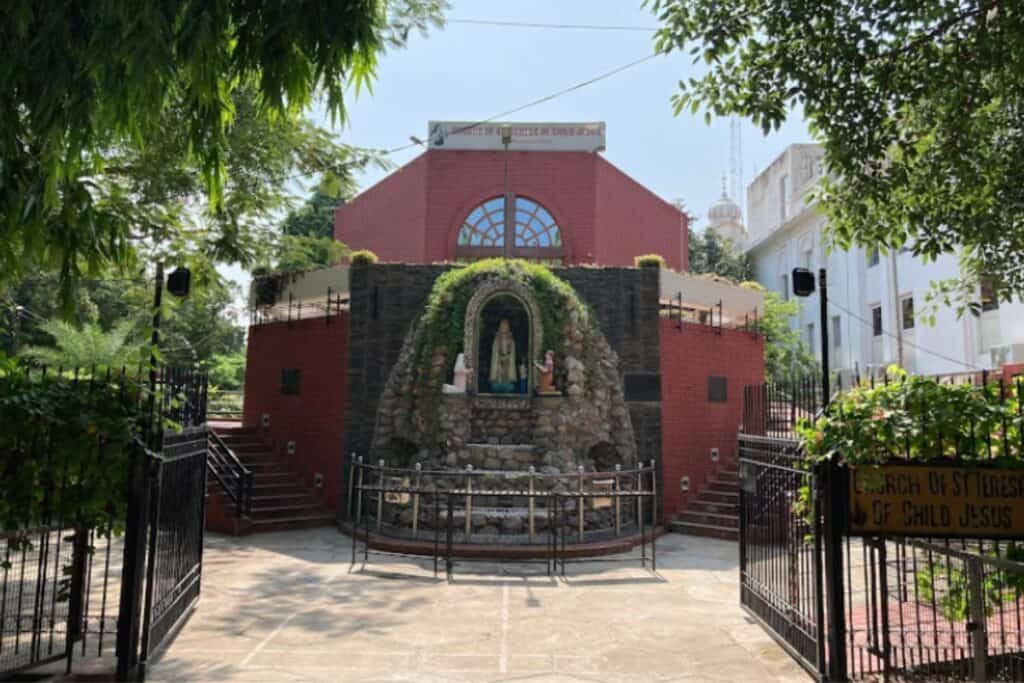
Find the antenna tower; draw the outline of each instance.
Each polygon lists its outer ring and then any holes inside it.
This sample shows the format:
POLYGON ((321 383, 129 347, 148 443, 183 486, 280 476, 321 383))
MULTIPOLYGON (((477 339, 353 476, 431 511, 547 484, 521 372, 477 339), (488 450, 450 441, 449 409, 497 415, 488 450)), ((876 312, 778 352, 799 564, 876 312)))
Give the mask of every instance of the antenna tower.
POLYGON ((742 128, 741 121, 738 116, 732 116, 730 122, 730 193, 741 209, 745 209, 745 190, 743 180, 742 128))

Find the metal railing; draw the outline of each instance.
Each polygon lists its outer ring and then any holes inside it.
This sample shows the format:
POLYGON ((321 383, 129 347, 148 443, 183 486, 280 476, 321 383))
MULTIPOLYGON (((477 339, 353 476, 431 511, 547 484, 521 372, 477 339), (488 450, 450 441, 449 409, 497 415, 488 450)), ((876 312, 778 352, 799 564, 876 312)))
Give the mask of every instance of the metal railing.
POLYGON ((208 470, 219 484, 222 490, 234 504, 237 516, 240 517, 251 513, 253 491, 253 474, 240 460, 234 452, 214 430, 208 430, 209 440, 209 449, 207 461, 208 470))
MULTIPOLYGON (((575 473, 544 474, 534 471, 476 470, 469 466, 463 470, 425 470, 420 466, 409 468, 388 467, 382 459, 374 466, 355 456, 349 467, 348 518, 353 532, 362 529, 364 562, 370 554, 371 535, 431 542, 435 575, 442 556, 450 579, 454 558, 461 555, 456 543, 511 547, 544 543, 544 556, 550 573, 560 568, 563 575, 569 556, 586 557, 569 547, 589 542, 595 533, 612 537, 639 536, 641 565, 647 567, 649 543, 651 570, 657 570, 654 531, 656 523, 657 486, 654 462, 627 470, 619 468, 610 472, 585 472, 581 466, 575 473), (519 511, 526 520, 521 534, 494 535, 479 530, 478 518, 511 517, 519 511), (608 529, 594 529, 595 510, 607 512, 608 529), (405 528, 397 527, 395 520, 405 520, 405 528), (519 480, 519 486, 501 483, 519 480), (500 503, 497 507, 485 505, 496 500, 500 503)), ((471 558, 487 560, 493 557, 473 552, 471 558)), ((354 542, 352 562, 358 554, 354 542)))
POLYGON ((242 419, 244 394, 244 390, 219 390, 209 389, 208 394, 207 418, 211 420, 239 421, 242 419))
POLYGON ((645 500, 656 495, 657 486, 654 462, 627 470, 619 468, 610 472, 586 472, 581 466, 576 472, 552 474, 538 472, 531 466, 527 471, 479 470, 469 465, 463 470, 426 470, 418 465, 413 468, 388 467, 382 459, 376 464, 367 463, 359 456, 350 462, 349 477, 348 516, 358 524, 364 514, 371 514, 375 522, 375 532, 382 533, 388 525, 393 532, 396 526, 405 527, 415 535, 419 528, 419 510, 424 497, 455 495, 462 501, 458 512, 465 520, 462 535, 465 542, 472 542, 474 536, 490 536, 481 542, 493 542, 493 535, 475 531, 474 517, 499 516, 515 512, 526 518, 521 541, 534 542, 542 500, 552 493, 571 500, 589 501, 590 508, 576 504, 577 542, 584 543, 589 532, 604 531, 609 538, 624 535, 627 524, 634 524, 645 515, 645 500), (366 494, 385 490, 394 496, 375 495, 376 509, 364 510, 366 494), (508 505, 502 498, 520 498, 526 501, 526 507, 508 505), (606 519, 607 525, 602 528, 593 523, 606 519), (409 521, 402 524, 403 512, 409 521))

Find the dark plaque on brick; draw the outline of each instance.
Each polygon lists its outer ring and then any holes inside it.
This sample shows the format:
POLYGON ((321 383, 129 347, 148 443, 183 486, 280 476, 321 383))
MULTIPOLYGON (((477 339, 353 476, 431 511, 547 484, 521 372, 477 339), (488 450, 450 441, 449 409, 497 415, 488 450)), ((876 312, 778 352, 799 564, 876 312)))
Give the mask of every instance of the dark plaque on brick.
POLYGON ((727 402, 727 378, 719 376, 708 376, 708 402, 727 402))
POLYGON ((624 397, 626 401, 646 402, 661 401, 661 373, 625 373, 624 378, 624 397))
POLYGON ((301 375, 299 369, 289 368, 284 368, 281 372, 281 393, 285 395, 298 395, 300 392, 300 381, 301 375))

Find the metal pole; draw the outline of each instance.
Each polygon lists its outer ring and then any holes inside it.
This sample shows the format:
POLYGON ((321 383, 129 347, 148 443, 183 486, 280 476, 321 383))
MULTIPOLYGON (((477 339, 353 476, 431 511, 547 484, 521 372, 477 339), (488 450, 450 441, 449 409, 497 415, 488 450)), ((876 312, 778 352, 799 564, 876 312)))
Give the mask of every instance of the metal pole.
POLYGON ((535 486, 535 468, 532 464, 529 468, 528 490, 530 494, 528 498, 528 524, 529 542, 532 544, 535 540, 535 502, 534 498, 535 486))
POLYGON ((158 434, 159 430, 158 426, 154 424, 156 405, 157 368, 158 364, 156 353, 159 342, 159 330, 161 322, 161 314, 164 272, 162 261, 158 261, 156 267, 153 304, 154 310, 152 321, 151 346, 151 354, 149 364, 149 387, 150 393, 148 403, 148 420, 146 440, 148 445, 152 450, 159 451, 160 443, 158 434))
POLYGON ((384 494, 385 482, 385 477, 384 473, 385 461, 381 458, 378 462, 379 468, 379 487, 377 493, 377 512, 376 529, 379 534, 381 532, 383 519, 384 494))
POLYGON ((615 536, 618 537, 621 535, 621 497, 619 493, 621 489, 621 484, 620 480, 621 472, 621 463, 616 463, 613 490, 614 495, 615 517, 615 536))
POLYGON ((471 475, 474 467, 468 463, 465 477, 466 477, 465 513, 465 532, 466 542, 469 541, 472 529, 472 479, 471 475))
POLYGON ((584 468, 581 464, 578 468, 578 486, 577 509, 578 543, 584 543, 584 532, 583 477, 584 468))
POLYGON ((969 625, 973 652, 973 681, 989 681, 987 674, 987 621, 983 583, 983 567, 980 561, 973 559, 966 562, 968 574, 970 605, 971 624, 969 625))
POLYGON ((421 479, 422 463, 416 463, 415 466, 416 473, 415 484, 415 492, 413 495, 413 510, 412 529, 414 538, 416 537, 418 529, 420 498, 419 490, 420 490, 421 479))
MULTIPOLYGON (((835 681, 847 681, 847 656, 845 638, 846 631, 843 577, 843 529, 845 494, 843 472, 835 459, 830 459, 827 465, 827 503, 824 510, 825 552, 825 579, 827 596, 829 601, 828 617, 829 655, 829 679, 835 681)), ((826 409, 830 401, 829 354, 829 342, 827 321, 828 303, 826 268, 819 269, 819 294, 822 350, 822 407, 826 409)))

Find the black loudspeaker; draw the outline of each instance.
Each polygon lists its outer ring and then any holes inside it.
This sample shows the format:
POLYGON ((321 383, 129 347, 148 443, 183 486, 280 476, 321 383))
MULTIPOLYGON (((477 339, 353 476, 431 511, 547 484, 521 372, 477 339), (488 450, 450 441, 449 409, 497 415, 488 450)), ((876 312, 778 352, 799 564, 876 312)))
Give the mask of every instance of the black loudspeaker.
POLYGON ((189 295, 191 274, 189 269, 184 267, 178 267, 167 276, 166 286, 169 293, 178 297, 183 297, 189 295))
POLYGON ((793 291, 796 296, 805 297, 815 292, 815 281, 814 274, 809 270, 805 268, 794 268, 792 272, 792 279, 793 291))

